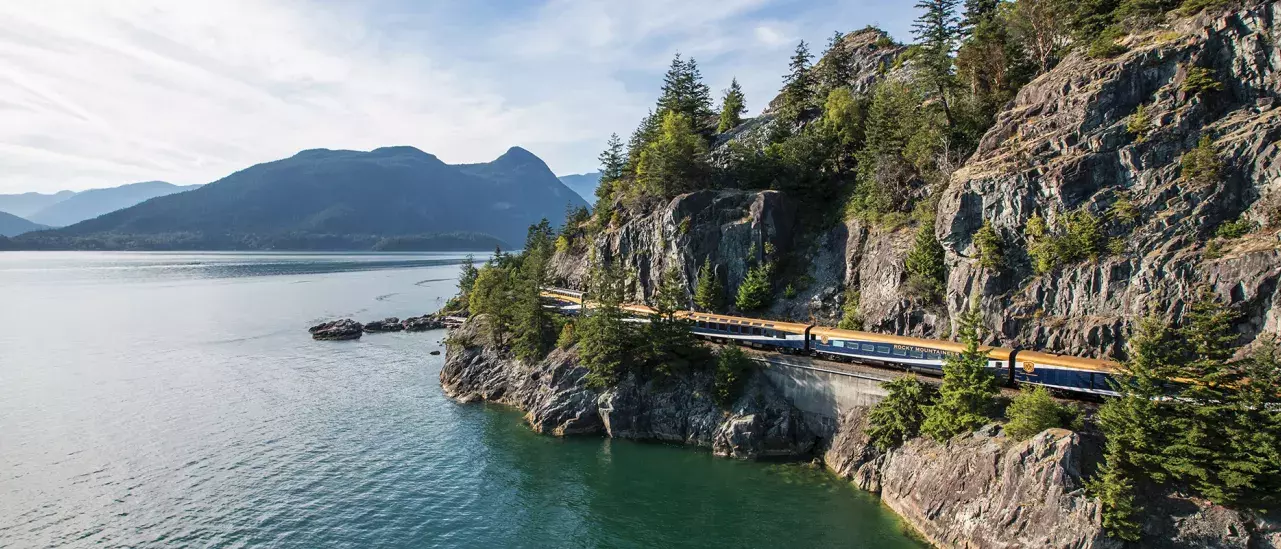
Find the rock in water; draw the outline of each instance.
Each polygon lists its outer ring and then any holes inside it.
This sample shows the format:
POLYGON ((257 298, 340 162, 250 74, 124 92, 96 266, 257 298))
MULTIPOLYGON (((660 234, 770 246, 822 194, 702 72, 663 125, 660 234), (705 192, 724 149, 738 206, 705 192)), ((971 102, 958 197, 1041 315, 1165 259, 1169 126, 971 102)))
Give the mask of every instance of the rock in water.
POLYGON ((442 353, 438 350, 434 350, 429 353, 429 354, 435 356, 435 355, 439 355, 442 353))
POLYGON ((396 317, 389 317, 382 320, 376 320, 365 324, 363 329, 367 333, 374 333, 397 332, 402 331, 406 328, 401 323, 400 319, 396 317))
POLYGON ((350 319, 345 319, 319 324, 308 329, 314 340, 352 340, 359 339, 363 333, 363 327, 360 323, 350 319))
POLYGON ((411 332, 419 332, 446 328, 444 322, 433 315, 424 315, 419 317, 411 317, 404 320, 403 325, 404 330, 411 332))

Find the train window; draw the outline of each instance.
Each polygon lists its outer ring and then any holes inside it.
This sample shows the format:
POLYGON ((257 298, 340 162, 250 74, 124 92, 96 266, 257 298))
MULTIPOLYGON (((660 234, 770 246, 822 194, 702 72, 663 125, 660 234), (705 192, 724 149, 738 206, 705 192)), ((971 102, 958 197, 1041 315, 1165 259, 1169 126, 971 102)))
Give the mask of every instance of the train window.
POLYGON ((884 354, 889 354, 891 350, 892 349, 888 346, 878 346, 877 348, 877 352, 884 354))
POLYGON ((780 339, 786 339, 786 333, 779 331, 775 331, 774 333, 775 337, 779 338, 780 339))
POLYGON ((723 323, 720 323, 718 327, 719 331, 729 331, 729 329, 727 325, 723 323))
POLYGON ((918 359, 923 358, 923 354, 920 350, 916 349, 912 349, 911 351, 910 349, 910 355, 912 358, 916 358, 918 359))
POLYGON ((895 347, 893 354, 900 357, 908 355, 907 354, 907 349, 906 349, 902 347, 895 347))
POLYGON ((840 348, 844 348, 845 346, 845 341, 835 340, 832 343, 833 346, 840 348))
POLYGON ((761 328, 755 327, 751 328, 752 335, 758 336, 762 335, 761 328))
POLYGON ((862 344, 862 346, 861 347, 863 351, 873 351, 875 350, 875 346, 871 344, 862 344))

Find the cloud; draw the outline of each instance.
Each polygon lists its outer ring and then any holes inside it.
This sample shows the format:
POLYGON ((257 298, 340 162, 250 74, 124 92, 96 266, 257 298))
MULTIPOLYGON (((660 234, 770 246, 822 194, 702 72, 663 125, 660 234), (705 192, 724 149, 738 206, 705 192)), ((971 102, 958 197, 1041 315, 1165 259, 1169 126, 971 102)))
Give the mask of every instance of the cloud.
POLYGON ((712 89, 721 89, 736 75, 749 93, 749 104, 762 107, 775 92, 789 50, 774 41, 803 28, 800 34, 824 37, 833 30, 821 11, 843 9, 836 1, 759 0, 615 2, 584 0, 554 0, 538 5, 500 6, 377 0, 371 4, 275 0, 168 1, 164 0, 47 0, 43 2, 0 2, 0 143, 0 192, 91 188, 157 179, 183 184, 209 182, 250 165, 318 147, 364 149, 403 144, 414 145, 453 163, 491 160, 512 145, 522 145, 544 158, 557 173, 588 171, 610 131, 626 135, 654 101, 660 76, 675 51, 698 58, 712 89))

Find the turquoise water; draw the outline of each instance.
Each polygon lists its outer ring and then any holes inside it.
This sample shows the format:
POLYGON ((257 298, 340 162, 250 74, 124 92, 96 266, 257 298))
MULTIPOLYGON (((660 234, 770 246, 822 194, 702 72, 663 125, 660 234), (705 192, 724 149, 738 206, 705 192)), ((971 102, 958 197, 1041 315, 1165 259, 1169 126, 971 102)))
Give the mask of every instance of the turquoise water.
POLYGON ((433 311, 452 292, 458 254, 258 254, 0 253, 0 547, 831 547, 904 548, 921 546, 904 535, 898 521, 871 497, 805 466, 733 462, 685 448, 593 438, 558 439, 529 432, 518 413, 497 406, 456 404, 443 396, 438 383, 442 332, 373 335, 356 342, 314 342, 304 328, 322 319, 402 317, 433 311))

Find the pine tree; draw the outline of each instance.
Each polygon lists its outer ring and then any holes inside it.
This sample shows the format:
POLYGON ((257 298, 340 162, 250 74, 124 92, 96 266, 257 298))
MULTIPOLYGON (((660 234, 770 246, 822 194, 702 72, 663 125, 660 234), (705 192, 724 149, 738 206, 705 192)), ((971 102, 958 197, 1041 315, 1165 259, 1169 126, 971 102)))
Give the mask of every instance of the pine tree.
POLYGON ((627 166, 626 171, 634 173, 644 149, 657 138, 661 129, 662 116, 651 109, 629 138, 626 157, 627 166))
POLYGON ((925 419, 925 410, 937 399, 937 391, 933 385, 923 382, 914 375, 907 375, 880 385, 887 391, 886 397, 876 404, 869 413, 867 433, 868 439, 879 449, 886 452, 917 436, 925 419))
POLYGON ((704 121, 712 116, 710 88, 703 81, 695 59, 691 58, 687 61, 683 61, 677 52, 665 76, 658 104, 657 112, 661 118, 669 111, 684 115, 697 127, 701 127, 704 121))
POLYGON ((844 47, 843 42, 845 35, 837 30, 829 40, 826 49, 821 57, 821 64, 822 70, 818 76, 820 90, 824 96, 838 88, 849 86, 853 76, 853 52, 848 48, 844 47))
POLYGON ((995 230, 990 220, 984 220, 982 227, 975 233, 974 242, 979 254, 979 262, 982 267, 994 272, 998 272, 1004 267, 1004 256, 1003 245, 1000 237, 995 230))
POLYGON ((471 292, 479 273, 478 269, 476 268, 474 255, 468 253, 464 258, 460 266, 460 271, 458 281, 459 296, 465 296, 471 292))
POLYGON ((662 273, 653 301, 654 311, 646 328, 648 342, 650 346, 650 360, 656 363, 656 370, 661 375, 672 375, 683 374, 689 370, 691 352, 698 346, 687 320, 678 317, 677 313, 688 308, 688 295, 679 272, 674 266, 662 273))
POLYGON ((548 220, 544 219, 539 223, 530 227, 520 266, 514 278, 514 294, 512 331, 514 336, 512 347, 516 357, 527 362, 535 362, 542 359, 551 348, 554 341, 553 324, 550 315, 542 305, 541 290, 546 281, 547 264, 553 252, 554 233, 548 220))
POLYGON ((1275 509, 1281 506, 1281 408, 1277 404, 1277 388, 1281 386, 1281 362, 1275 341, 1266 338, 1249 357, 1237 363, 1235 384, 1241 389, 1232 393, 1229 399, 1230 407, 1227 416, 1233 419, 1226 424, 1225 435, 1228 442, 1221 455, 1221 467, 1216 473, 1218 481, 1230 491, 1241 490, 1241 494, 1232 494, 1233 498, 1262 508, 1275 509))
POLYGON ((599 156, 601 175, 601 182, 612 182, 620 179, 624 176, 626 168, 627 160, 623 150, 623 145, 617 133, 612 133, 608 141, 606 149, 599 156))
POLYGON ((688 118, 684 115, 670 110, 664 116, 660 130, 655 138, 642 151, 636 168, 637 180, 644 190, 652 195, 667 198, 705 186, 711 170, 707 160, 708 150, 706 142, 694 130, 688 118))
POLYGON ((738 309, 745 312, 759 310, 769 305, 772 297, 772 292, 770 279, 771 269, 768 264, 762 264, 750 269, 738 289, 735 304, 738 309))
POLYGON ((965 0, 963 16, 958 27, 959 35, 965 38, 972 36, 977 28, 994 20, 998 10, 999 0, 965 0))
POLYGON ((990 420, 990 413, 999 390, 996 378, 986 369, 988 364, 987 351, 980 348, 981 328, 980 314, 976 301, 974 306, 961 316, 959 334, 966 347, 962 353, 947 357, 944 362, 944 378, 939 390, 939 397, 935 404, 927 408, 921 430, 935 440, 943 442, 957 435, 976 430, 990 420))
POLYGON ((782 91, 783 101, 780 111, 780 116, 791 123, 798 123, 805 115, 807 110, 811 108, 813 101, 814 76, 812 72, 810 62, 812 58, 806 43, 802 40, 797 46, 789 64, 789 73, 784 78, 784 86, 782 91))
POLYGON ((591 275, 590 299, 576 328, 579 339, 579 351, 582 364, 589 370, 589 382, 595 387, 612 387, 634 366, 636 355, 636 345, 633 324, 626 321, 626 316, 621 307, 625 296, 625 279, 617 267, 597 265, 593 269, 591 275))
POLYGON ((924 10, 923 14, 914 21, 913 32, 917 39, 921 55, 920 60, 925 77, 937 93, 950 127, 954 127, 955 123, 949 102, 948 91, 950 87, 952 71, 952 54, 955 49, 959 36, 959 21, 955 15, 957 0, 920 0, 914 7, 924 10))
POLYGON ((719 133, 724 133, 737 127, 743 122, 741 117, 747 110, 745 103, 745 98, 740 86, 736 79, 732 79, 730 87, 724 93, 717 131, 719 133))
POLYGON ((909 276, 909 285, 913 290, 926 299, 937 299, 943 292, 946 275, 944 260, 944 251, 934 232, 934 221, 931 219, 921 224, 918 230, 914 246, 905 259, 905 269, 909 276))
POLYGON ((715 273, 708 258, 699 270, 694 302, 701 310, 709 312, 718 312, 724 305, 724 288, 715 273))

